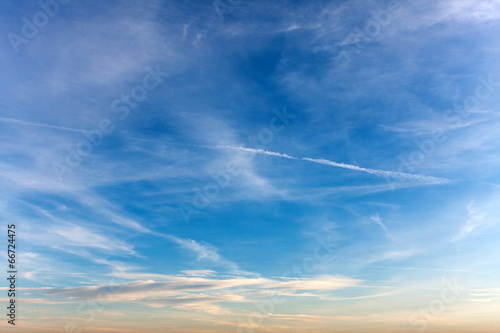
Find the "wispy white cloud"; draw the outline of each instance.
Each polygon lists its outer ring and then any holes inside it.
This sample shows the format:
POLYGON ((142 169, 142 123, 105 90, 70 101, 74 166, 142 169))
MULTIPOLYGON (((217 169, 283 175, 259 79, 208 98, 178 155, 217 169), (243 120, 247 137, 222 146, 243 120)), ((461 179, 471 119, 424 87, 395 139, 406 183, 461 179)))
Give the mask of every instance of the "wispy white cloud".
MULTIPOLYGON (((113 285, 74 287, 46 291, 46 295, 67 297, 81 299, 91 299, 97 297, 114 302, 153 302, 149 305, 157 306, 190 304, 194 303, 231 302, 248 302, 252 300, 247 297, 258 294, 262 291, 274 290, 277 295, 299 295, 303 291, 330 291, 357 286, 361 281, 341 276, 323 276, 307 278, 291 279, 246 278, 236 277, 215 278, 197 277, 187 277, 170 275, 166 275, 159 281, 151 280, 127 282, 113 285), (226 291, 224 294, 220 293, 211 295, 209 293, 217 290, 226 291), (216 297, 212 295, 226 295, 227 297, 216 297), (238 290, 245 292, 239 295, 238 290)), ((134 278, 147 277, 145 275, 132 273, 133 274, 121 274, 122 278, 134 278)))
POLYGON ((488 214, 488 212, 478 208, 474 200, 466 206, 467 212, 467 219, 465 224, 456 235, 452 238, 452 242, 456 242, 461 240, 468 236, 472 232, 479 226, 483 223, 484 219, 488 214))
MULTIPOLYGON (((50 212, 31 203, 22 203, 51 222, 51 226, 42 229, 35 223, 30 223, 31 229, 24 233, 24 237, 34 243, 43 246, 50 246, 56 249, 84 257, 88 257, 91 251, 125 256, 129 255, 140 256, 132 245, 116 237, 106 236, 94 230, 103 230, 97 226, 91 231, 90 226, 84 227, 82 221, 73 218, 71 222, 67 222, 64 217, 59 216, 54 212, 50 212)), ((139 222, 126 215, 117 207, 97 195, 93 195, 87 191, 79 190, 75 188, 75 192, 70 195, 77 203, 97 212, 109 222, 125 228, 134 233, 145 234, 165 239, 179 246, 190 254, 196 256, 197 260, 211 262, 225 269, 234 274, 258 276, 258 274, 241 270, 237 264, 222 257, 215 246, 207 243, 201 243, 195 240, 181 238, 176 236, 155 231, 145 227, 139 222)), ((116 271, 130 270, 130 266, 119 270, 116 261, 109 261, 103 258, 96 262, 107 265, 116 271)))
POLYGON ((375 215, 370 217, 370 219, 374 221, 376 224, 380 226, 387 235, 389 234, 387 228, 384 223, 382 223, 381 219, 378 213, 375 215))
POLYGON ((59 245, 81 247, 89 247, 114 253, 135 254, 132 246, 121 241, 112 239, 96 233, 77 225, 69 224, 65 225, 60 225, 51 229, 49 233, 58 238, 59 245))
POLYGON ((388 131, 399 132, 407 134, 408 133, 416 135, 426 135, 430 137, 435 133, 445 132, 463 129, 483 124, 498 120, 499 116, 498 112, 487 110, 473 110, 467 112, 473 115, 471 118, 461 120, 460 123, 447 123, 443 121, 441 115, 435 115, 431 116, 427 119, 414 120, 392 126, 384 125, 379 125, 384 129, 388 131))
POLYGON ((375 256, 367 262, 372 263, 389 260, 390 261, 398 261, 407 259, 412 257, 421 252, 420 250, 416 249, 409 249, 405 250, 393 250, 387 251, 379 255, 375 256))
POLYGON ((184 270, 181 272, 189 276, 198 276, 207 277, 215 275, 216 272, 212 270, 184 270))
POLYGON ((494 20, 500 18, 500 3, 496 0, 481 0, 477 1, 473 0, 464 0, 459 2, 449 1, 438 1, 436 4, 436 9, 434 18, 437 23, 445 21, 457 21, 479 23, 494 20))
POLYGON ((239 269, 237 264, 229 260, 225 259, 219 254, 217 249, 213 245, 207 244, 203 244, 194 240, 190 239, 185 239, 177 237, 172 235, 157 233, 153 233, 153 234, 167 239, 179 245, 183 248, 187 250, 196 255, 198 260, 207 260, 219 265, 220 265, 234 274, 247 275, 257 275, 259 274, 244 271, 239 269))

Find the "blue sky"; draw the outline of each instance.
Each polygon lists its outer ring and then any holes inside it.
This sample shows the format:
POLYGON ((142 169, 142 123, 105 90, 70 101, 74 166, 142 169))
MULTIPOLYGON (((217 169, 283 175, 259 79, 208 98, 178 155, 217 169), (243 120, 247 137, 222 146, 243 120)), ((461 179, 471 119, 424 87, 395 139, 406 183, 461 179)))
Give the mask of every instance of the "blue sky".
MULTIPOLYGON (((52 3, 47 16, 38 1, 0 3, 2 39, 0 89, 0 203, 3 225, 16 223, 20 279, 19 331, 42 332, 227 332, 462 332, 497 332, 500 302, 499 257, 500 144, 498 138, 500 77, 498 35, 500 31, 500 1, 396 1, 218 1, 125 1, 73 1, 52 3), (25 25, 44 18, 32 32, 25 25)), ((1 328, 13 329, 3 320, 1 328)))

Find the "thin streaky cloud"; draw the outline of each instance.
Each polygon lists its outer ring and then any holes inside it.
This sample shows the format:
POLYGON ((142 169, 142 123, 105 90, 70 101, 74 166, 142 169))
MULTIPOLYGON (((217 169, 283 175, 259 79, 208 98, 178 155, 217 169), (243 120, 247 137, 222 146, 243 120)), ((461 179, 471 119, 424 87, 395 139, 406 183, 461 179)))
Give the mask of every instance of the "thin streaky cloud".
POLYGON ((37 123, 21 120, 9 118, 6 118, 0 117, 0 122, 17 124, 31 126, 43 127, 73 132, 82 133, 82 130, 71 128, 53 125, 47 124, 37 123))
POLYGON ((237 264, 226 259, 222 258, 215 247, 209 244, 203 244, 194 240, 190 239, 185 239, 177 237, 172 235, 152 232, 152 234, 166 239, 197 255, 197 260, 207 260, 220 265, 225 268, 234 273, 240 275, 258 275, 258 274, 241 270, 239 268, 237 264))
POLYGON ((388 266, 370 266, 373 268, 393 269, 409 270, 413 270, 432 271, 453 272, 473 272, 473 270, 466 270, 446 269, 429 268, 415 267, 406 267, 388 266))
POLYGON ((389 235, 388 230, 384 223, 382 222, 380 217, 378 213, 375 215, 370 217, 371 221, 372 220, 383 229, 386 234, 389 235))
POLYGON ((475 199, 467 205, 467 219, 465 224, 460 230, 452 239, 451 241, 454 242, 460 241, 466 237, 482 224, 484 219, 488 214, 488 212, 477 208, 476 206, 475 199))
POLYGON ((250 152, 260 154, 274 156, 291 159, 303 160, 315 163, 322 164, 353 170, 360 171, 387 178, 391 177, 392 178, 406 179, 434 184, 441 184, 450 183, 449 179, 435 177, 415 174, 411 174, 393 171, 388 171, 365 168, 353 165, 331 161, 324 159, 316 159, 304 157, 305 158, 294 157, 289 155, 276 152, 261 150, 263 149, 255 149, 242 147, 228 146, 217 146, 214 148, 227 149, 231 149, 250 152))
MULTIPOLYGON (((181 238, 172 235, 154 231, 144 226, 140 223, 122 214, 107 201, 97 198, 89 193, 85 193, 79 192, 77 196, 78 201, 100 212, 100 214, 106 217, 108 221, 135 231, 129 238, 133 237, 133 235, 143 234, 150 235, 166 239, 195 254, 198 260, 207 260, 218 264, 236 273, 244 275, 255 275, 255 273, 246 272, 239 269, 236 264, 221 257, 215 247, 205 243, 203 244, 194 240, 181 238)), ((47 214, 44 210, 36 209, 42 214, 47 214)), ((51 215, 47 217, 54 219, 51 215)))

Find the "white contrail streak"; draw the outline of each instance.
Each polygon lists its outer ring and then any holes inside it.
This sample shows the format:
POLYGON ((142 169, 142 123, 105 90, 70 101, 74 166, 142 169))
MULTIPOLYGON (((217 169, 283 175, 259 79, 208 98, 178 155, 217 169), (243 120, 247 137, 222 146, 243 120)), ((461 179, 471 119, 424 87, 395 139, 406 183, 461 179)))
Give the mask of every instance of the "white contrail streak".
POLYGON ((37 123, 26 121, 9 118, 6 118, 0 117, 0 122, 11 123, 32 126, 44 127, 56 129, 67 131, 82 133, 82 130, 71 128, 46 124, 37 123))
POLYGON ((371 174, 388 178, 390 177, 394 178, 407 179, 437 184, 442 184, 451 182, 447 179, 429 176, 405 173, 401 172, 380 170, 365 168, 353 165, 326 160, 324 159, 302 158, 290 156, 285 154, 258 149, 230 146, 216 146, 216 148, 227 149, 231 149, 250 152, 254 153, 279 157, 291 159, 302 160, 320 164, 323 164, 341 168, 365 172, 371 174))
POLYGON ((393 171, 389 171, 370 169, 342 163, 339 163, 327 160, 321 159, 303 158, 301 159, 316 163, 323 164, 354 170, 366 172, 374 175, 386 177, 399 178, 409 179, 419 181, 423 181, 438 184, 448 183, 451 182, 447 179, 415 174, 411 174, 393 171))
POLYGON ((254 153, 268 155, 286 158, 293 159, 301 159, 299 158, 293 157, 288 155, 275 152, 266 151, 261 149, 245 148, 245 147, 225 146, 219 145, 215 147, 217 148, 226 149, 232 149, 237 150, 246 151, 254 153))

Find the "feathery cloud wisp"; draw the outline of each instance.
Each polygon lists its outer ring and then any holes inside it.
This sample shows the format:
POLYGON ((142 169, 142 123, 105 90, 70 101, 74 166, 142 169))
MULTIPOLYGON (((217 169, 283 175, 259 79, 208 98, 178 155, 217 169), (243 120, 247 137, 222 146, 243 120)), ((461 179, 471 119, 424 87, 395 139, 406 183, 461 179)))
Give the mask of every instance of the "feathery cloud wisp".
POLYGON ((477 208, 475 201, 473 199, 467 206, 467 220, 465 224, 461 229, 458 234, 456 234, 452 239, 452 243, 463 239, 469 235, 475 229, 482 224, 484 219, 488 213, 485 211, 477 208))
POLYGON ((378 213, 375 215, 370 217, 371 221, 372 220, 378 225, 382 228, 387 235, 389 234, 387 228, 384 223, 382 223, 381 219, 378 213))

